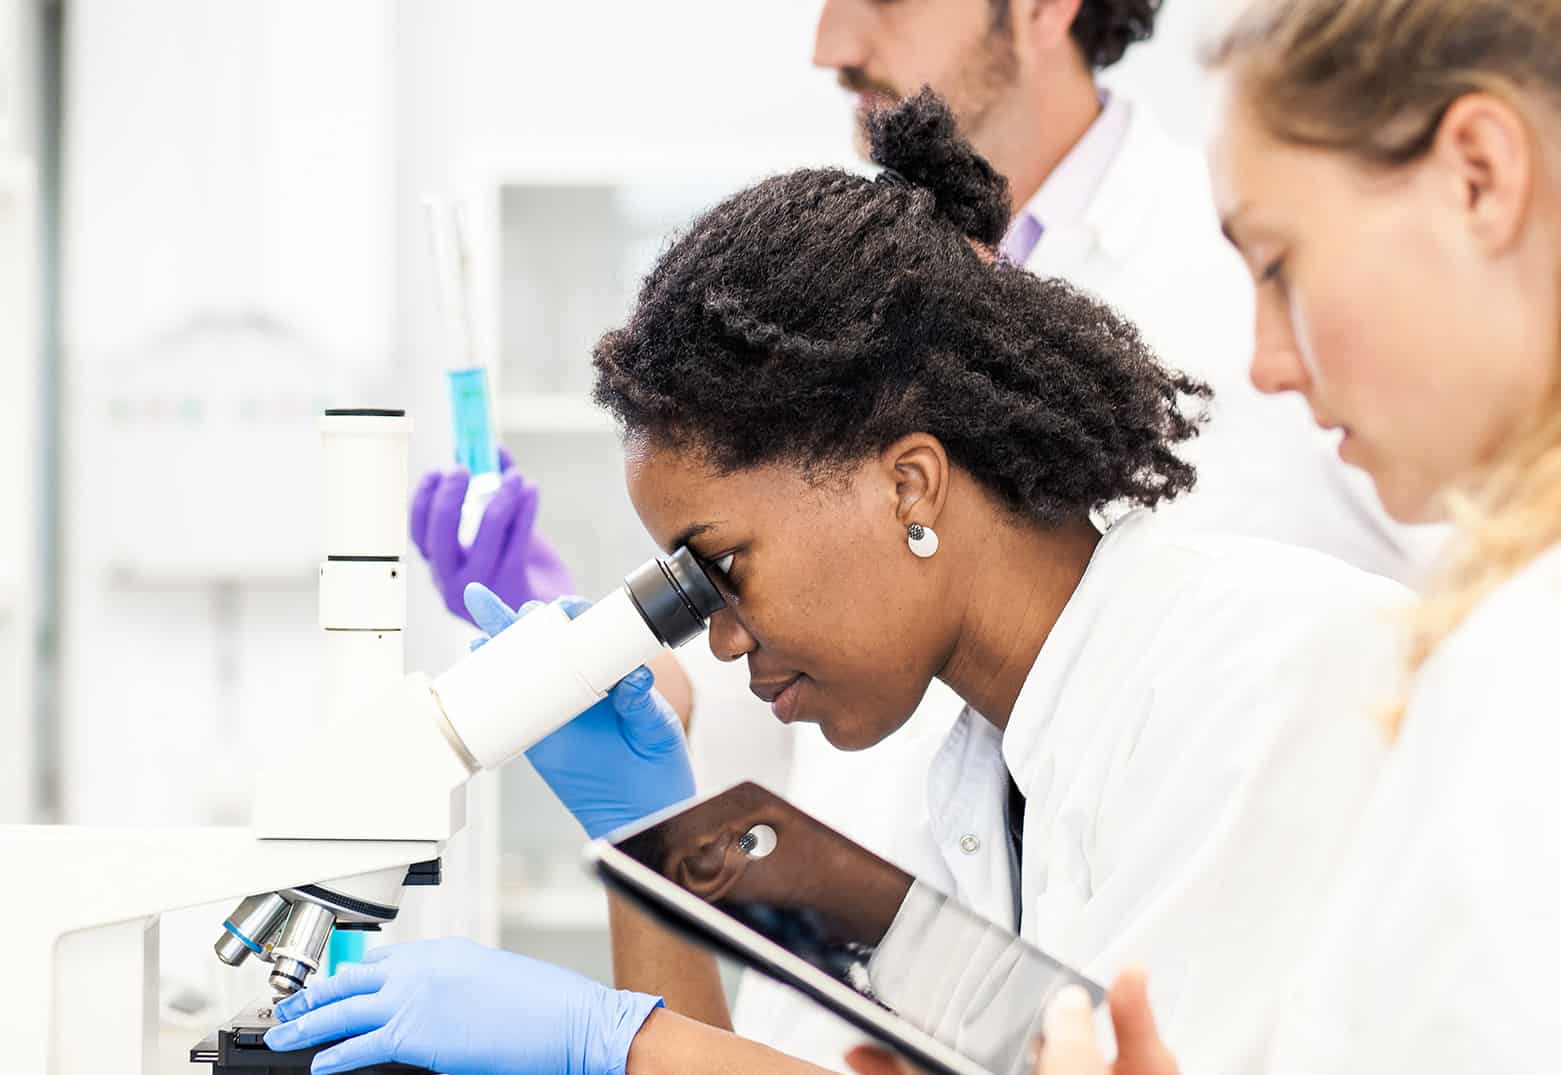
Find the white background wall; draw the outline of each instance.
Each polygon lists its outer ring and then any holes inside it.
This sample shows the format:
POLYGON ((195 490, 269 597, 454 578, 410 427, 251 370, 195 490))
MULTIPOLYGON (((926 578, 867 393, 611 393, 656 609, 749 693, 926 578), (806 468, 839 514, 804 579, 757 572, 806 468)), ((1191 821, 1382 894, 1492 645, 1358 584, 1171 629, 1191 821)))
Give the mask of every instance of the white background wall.
MULTIPOLYGON (((809 68, 817 0, 562 3, 555 0, 270 0, 246 3, 174 0, 71 0, 68 6, 64 308, 66 388, 64 723, 66 820, 104 824, 242 823, 255 760, 318 715, 319 661, 312 562, 319 526, 311 414, 326 403, 405 405, 418 421, 413 473, 448 459, 440 329, 418 200, 428 192, 500 190, 533 170, 641 161, 665 182, 708 183, 739 159, 759 171, 849 159, 849 111, 830 74, 809 68)), ((1138 49, 1109 81, 1148 98, 1179 136, 1200 138, 1209 103, 1188 46, 1201 10, 1190 0, 1172 0, 1155 44, 1138 49)), ((27 504, 28 402, 12 388, 35 379, 5 288, 19 285, 0 267, 0 505, 27 504)), ((409 588, 408 663, 434 669, 459 655, 469 632, 445 613, 419 567, 409 588)), ((544 491, 543 523, 587 528, 596 503, 622 521, 622 492, 609 465, 582 482, 544 491)), ((18 513, 0 510, 0 591, 29 572, 18 513)), ((28 0, 0 0, 0 160, 4 160, 5 19, 28 0)), ((203 920, 167 931, 170 941, 205 958, 203 920)), ((511 801, 546 832, 563 824, 540 798, 511 801)), ((530 438, 527 451, 574 459, 574 441, 530 438)), ((340 759, 299 759, 307 779, 327 780, 340 759)), ((17 722, 9 691, 0 690, 0 734, 17 722)), ((16 227, 0 211, 0 266, 16 227)), ((0 596, 0 663, 11 640, 0 596)))
MULTIPOLYGON (((418 467, 439 464, 448 452, 439 369, 442 347, 417 200, 421 194, 491 181, 515 163, 615 155, 671 161, 670 175, 702 176, 739 154, 779 167, 846 156, 848 115, 830 76, 808 68, 816 3, 792 0, 750 7, 705 0, 670 5, 515 3, 508 0, 335 0, 213 5, 200 0, 74 0, 69 9, 65 344, 69 371, 67 816, 80 821, 195 820, 205 808, 222 817, 242 803, 243 755, 212 766, 213 726, 228 721, 244 750, 263 745, 244 737, 297 718, 313 704, 312 558, 318 519, 309 486, 307 413, 323 398, 404 401, 422 420, 414 451, 418 467), (193 449, 167 467, 126 471, 110 464, 137 446, 193 449), (306 445, 297 459, 276 459, 271 432, 306 445), (206 779, 209 793, 191 800, 188 782, 206 779)), ((1157 42, 1136 51, 1111 80, 1131 90, 1147 84, 1174 129, 1197 138, 1206 102, 1185 46, 1193 6, 1171 3, 1157 42)), ((430 590, 413 586, 412 660, 431 666, 457 651, 462 632, 441 630, 430 590)))
POLYGON ((311 481, 310 413, 346 385, 383 376, 388 363, 390 166, 388 18, 377 2, 211 4, 196 0, 82 0, 70 6, 67 33, 64 328, 68 440, 66 512, 66 815, 85 824, 240 820, 247 797, 247 759, 267 745, 266 733, 306 717, 316 696, 312 579, 319 515, 311 481))

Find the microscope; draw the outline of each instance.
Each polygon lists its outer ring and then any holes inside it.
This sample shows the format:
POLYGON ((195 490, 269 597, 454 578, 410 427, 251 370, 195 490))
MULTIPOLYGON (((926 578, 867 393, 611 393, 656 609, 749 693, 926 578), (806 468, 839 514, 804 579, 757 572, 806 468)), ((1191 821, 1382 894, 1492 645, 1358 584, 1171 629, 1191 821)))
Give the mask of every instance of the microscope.
MULTIPOLYGON (((250 829, 92 829, 63 826, 0 826, 0 853, 13 868, 7 911, 26 926, 10 953, 11 973, 0 977, 0 1005, 14 1028, 7 1045, 14 1069, 55 1075, 150 1074, 156 1065, 158 917, 166 911, 242 896, 214 944, 217 958, 235 967, 253 957, 269 962, 272 994, 284 996, 308 986, 335 929, 374 929, 396 918, 405 886, 438 883, 441 846, 465 825, 466 783, 477 772, 503 765, 601 699, 621 678, 660 652, 696 637, 724 602, 701 563, 685 548, 645 562, 617 589, 573 620, 557 604, 539 608, 437 677, 403 673, 408 418, 400 410, 329 410, 321 420, 327 551, 319 573, 319 607, 327 654, 327 719, 276 748, 259 775, 250 829), (313 782, 299 760, 347 757, 354 764, 313 782)), ((231 1021, 190 1054, 218 1071, 282 1071, 260 1040, 270 1009, 260 1006, 231 1021)))

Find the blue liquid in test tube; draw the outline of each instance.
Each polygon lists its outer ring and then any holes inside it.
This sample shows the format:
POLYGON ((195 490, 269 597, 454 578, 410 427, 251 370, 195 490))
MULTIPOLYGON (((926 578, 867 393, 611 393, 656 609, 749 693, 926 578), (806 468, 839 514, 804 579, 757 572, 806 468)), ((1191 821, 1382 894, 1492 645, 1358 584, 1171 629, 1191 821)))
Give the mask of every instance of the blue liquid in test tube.
POLYGON ((483 366, 448 371, 448 380, 452 419, 452 432, 456 462, 467 469, 473 477, 499 471, 499 463, 495 438, 493 433, 487 374, 483 366))
POLYGON ((455 461, 467 469, 471 477, 461 514, 459 541, 469 547, 476 536, 486 506, 500 486, 501 478, 496 441, 493 433, 492 414, 486 369, 479 366, 448 371, 455 461))

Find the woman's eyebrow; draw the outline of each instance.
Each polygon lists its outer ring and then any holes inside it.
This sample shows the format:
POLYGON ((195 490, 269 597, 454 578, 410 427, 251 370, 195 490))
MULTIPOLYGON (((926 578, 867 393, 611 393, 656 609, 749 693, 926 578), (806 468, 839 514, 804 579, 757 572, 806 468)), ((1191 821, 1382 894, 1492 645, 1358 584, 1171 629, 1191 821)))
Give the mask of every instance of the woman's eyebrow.
POLYGON ((671 549, 675 550, 680 547, 688 545, 696 538, 714 529, 720 523, 712 522, 693 524, 680 533, 671 543, 671 549))

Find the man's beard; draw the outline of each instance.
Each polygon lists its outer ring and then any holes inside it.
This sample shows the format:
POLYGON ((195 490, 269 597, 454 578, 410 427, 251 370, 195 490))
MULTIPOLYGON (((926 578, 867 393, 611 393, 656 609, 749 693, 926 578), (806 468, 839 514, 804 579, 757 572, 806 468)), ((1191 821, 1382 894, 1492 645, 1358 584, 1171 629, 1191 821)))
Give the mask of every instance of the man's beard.
MULTIPOLYGON (((1008 26, 996 26, 962 58, 948 84, 932 87, 950 106, 962 135, 976 143, 978 151, 980 134, 993 108, 1016 80, 1018 73, 1018 58, 1008 26)), ((837 81, 842 88, 861 97, 868 105, 856 114, 855 140, 857 150, 864 159, 871 155, 866 126, 868 112, 893 106, 906 96, 919 91, 922 87, 900 87, 870 74, 862 67, 846 67, 838 72, 837 81)))

